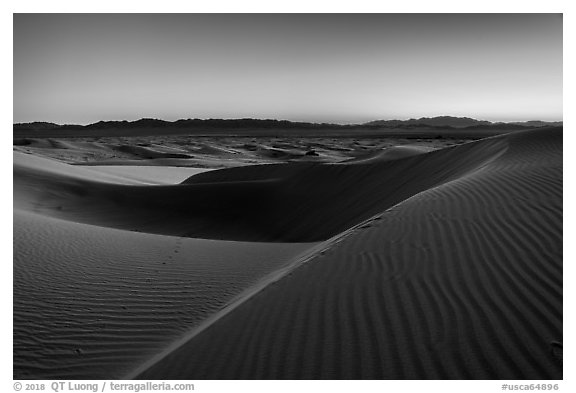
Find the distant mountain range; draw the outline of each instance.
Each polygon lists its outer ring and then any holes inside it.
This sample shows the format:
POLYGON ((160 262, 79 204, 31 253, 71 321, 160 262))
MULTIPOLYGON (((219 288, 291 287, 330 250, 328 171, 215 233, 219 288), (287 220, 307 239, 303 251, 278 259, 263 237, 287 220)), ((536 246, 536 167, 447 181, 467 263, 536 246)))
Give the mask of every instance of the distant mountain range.
POLYGON ((177 120, 172 122, 163 120, 147 118, 143 118, 135 121, 101 121, 86 125, 67 124, 63 125, 52 123, 42 122, 20 123, 14 124, 14 130, 24 130, 89 129, 126 129, 149 128, 161 129, 164 128, 188 128, 192 129, 203 128, 231 129, 244 128, 272 129, 276 128, 280 129, 291 128, 326 128, 343 127, 337 124, 319 123, 295 122, 284 120, 262 119, 253 119, 249 118, 241 119, 185 119, 177 120))
POLYGON ((536 120, 521 122, 493 122, 465 117, 439 116, 437 117, 423 117, 418 119, 400 120, 378 120, 365 123, 365 125, 371 126, 394 127, 402 126, 423 127, 442 127, 463 128, 485 126, 491 126, 514 125, 530 127, 538 127, 561 126, 564 122, 548 122, 536 120))
POLYGON ((369 129, 373 130, 384 129, 417 129, 426 128, 435 129, 492 130, 490 129, 509 130, 556 126, 562 126, 562 122, 548 122, 537 120, 522 122, 493 122, 465 117, 440 116, 431 118, 423 117, 418 119, 400 120, 378 120, 360 124, 345 124, 297 122, 282 120, 245 118, 241 119, 183 119, 171 122, 163 120, 146 118, 134 121, 101 121, 87 125, 66 124, 62 125, 46 122, 17 123, 13 125, 13 131, 19 133, 34 132, 41 135, 42 131, 66 131, 81 130, 86 131, 107 130, 111 133, 115 130, 156 130, 177 131, 181 134, 187 130, 241 130, 251 129, 260 130, 267 129, 271 130, 278 129, 322 130, 326 129, 339 130, 369 129))

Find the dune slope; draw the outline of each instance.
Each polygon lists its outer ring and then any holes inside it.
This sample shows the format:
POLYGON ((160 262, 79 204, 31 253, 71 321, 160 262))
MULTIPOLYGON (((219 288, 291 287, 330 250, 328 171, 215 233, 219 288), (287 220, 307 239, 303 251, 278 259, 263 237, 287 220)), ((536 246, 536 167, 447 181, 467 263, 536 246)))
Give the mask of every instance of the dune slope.
POLYGON ((225 307, 266 276, 287 265, 296 256, 312 245, 306 244, 247 243, 171 237, 125 231, 64 221, 15 208, 14 215, 14 261, 13 323, 14 379, 115 379, 121 377, 178 339, 189 330, 225 307))
MULTIPOLYGON (((55 210, 63 209, 70 191, 82 193, 85 182, 95 188, 128 185, 162 184, 179 181, 202 170, 188 168, 146 167, 85 167, 73 166, 16 152, 14 178, 14 260, 13 340, 14 379, 76 379, 119 378, 178 339, 189 330, 228 306, 267 276, 286 266, 296 256, 314 245, 309 243, 301 244, 247 243, 184 238, 126 231, 74 222, 35 212, 35 201, 61 201, 64 205, 52 205, 55 210), (49 195, 48 199, 41 200, 42 195, 49 195)), ((94 205, 77 205, 78 211, 88 217, 96 216, 94 205)))
MULTIPOLYGON (((247 299, 207 327, 189 334, 188 340, 128 376, 145 379, 341 379, 562 379, 562 129, 547 129, 500 136, 436 152, 371 166, 355 173, 351 165, 309 166, 286 182, 296 188, 291 197, 319 185, 318 197, 308 204, 333 204, 332 216, 360 213, 359 204, 371 206, 364 212, 378 212, 369 219, 324 244, 325 249, 247 299)), ((278 165, 248 172, 246 168, 200 174, 190 182, 240 179, 251 181, 274 178, 284 172, 278 165)), ((318 227, 338 228, 327 216, 326 221, 317 221, 318 227)))
POLYGON ((92 180, 88 177, 74 175, 75 171, 87 169, 42 159, 47 165, 29 164, 21 153, 15 153, 14 178, 15 202, 19 207, 45 215, 71 221, 135 231, 187 237, 250 241, 312 242, 325 240, 420 192, 477 170, 503 153, 508 146, 504 138, 486 139, 477 144, 468 144, 417 155, 412 151, 392 155, 400 158, 391 159, 390 152, 384 151, 380 157, 373 157, 364 161, 334 164, 322 163, 288 163, 239 167, 200 173, 177 185, 150 186, 113 184, 92 180))

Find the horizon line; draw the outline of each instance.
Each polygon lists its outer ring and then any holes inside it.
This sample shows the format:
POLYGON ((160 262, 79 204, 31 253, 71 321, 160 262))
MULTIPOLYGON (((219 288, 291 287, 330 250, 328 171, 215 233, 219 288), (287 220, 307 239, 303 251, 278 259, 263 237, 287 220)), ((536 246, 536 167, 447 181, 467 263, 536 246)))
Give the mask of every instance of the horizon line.
POLYGON ((317 124, 331 124, 344 126, 357 125, 363 125, 377 121, 404 121, 426 119, 432 119, 446 117, 464 119, 464 118, 479 121, 486 121, 494 124, 503 123, 512 123, 537 121, 550 123, 557 122, 563 122, 563 118, 559 120, 542 120, 539 118, 532 118, 525 120, 491 120, 481 119, 469 116, 439 115, 433 116, 409 117, 385 118, 379 118, 362 122, 344 122, 322 121, 316 121, 294 120, 282 118, 237 117, 225 117, 217 118, 211 117, 207 118, 191 117, 184 117, 174 120, 170 120, 154 117, 143 117, 130 120, 129 119, 99 120, 91 122, 62 122, 56 123, 52 121, 37 120, 20 122, 13 122, 13 125, 20 124, 43 123, 49 123, 59 125, 76 125, 85 126, 95 124, 101 122, 135 122, 141 120, 157 120, 172 123, 183 120, 199 120, 203 121, 216 120, 251 120, 272 121, 298 123, 317 124))

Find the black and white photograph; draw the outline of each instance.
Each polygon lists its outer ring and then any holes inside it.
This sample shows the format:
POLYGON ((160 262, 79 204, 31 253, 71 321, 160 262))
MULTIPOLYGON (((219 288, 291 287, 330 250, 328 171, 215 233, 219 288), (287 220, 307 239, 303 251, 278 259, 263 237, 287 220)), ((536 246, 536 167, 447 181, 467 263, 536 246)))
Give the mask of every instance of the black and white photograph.
POLYGON ((13 288, 12 374, 14 380, 140 380, 153 381, 254 380, 508 380, 539 380, 545 390, 557 390, 563 374, 563 13, 16 13, 13 17, 13 288))

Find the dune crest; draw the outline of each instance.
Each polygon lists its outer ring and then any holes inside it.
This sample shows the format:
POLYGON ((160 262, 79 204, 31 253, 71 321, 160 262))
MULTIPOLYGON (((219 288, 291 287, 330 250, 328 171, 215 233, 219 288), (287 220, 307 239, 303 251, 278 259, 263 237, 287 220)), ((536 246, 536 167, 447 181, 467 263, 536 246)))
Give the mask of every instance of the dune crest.
POLYGON ((293 258, 314 245, 301 244, 246 243, 172 237, 125 231, 64 221, 15 208, 14 215, 14 300, 13 313, 14 379, 100 379, 121 378, 139 364, 163 350, 189 330, 226 306, 265 277, 290 264, 293 258))
POLYGON ((180 346, 130 375, 137 378, 214 379, 562 379, 561 345, 562 339, 562 128, 511 134, 424 155, 458 159, 461 152, 465 158, 450 163, 461 168, 465 162, 472 165, 455 176, 408 198, 351 230, 333 246, 318 253, 280 279, 265 287, 180 346), (492 154, 477 162, 476 149, 490 149, 492 154))
POLYGON ((78 222, 121 229, 158 234, 199 238, 247 241, 300 242, 313 242, 325 240, 373 216, 418 193, 477 170, 506 150, 507 142, 505 138, 493 138, 422 154, 423 148, 392 149, 373 159, 365 159, 350 163, 334 164, 310 162, 256 165, 223 169, 198 174, 177 185, 148 186, 112 184, 78 174, 83 168, 54 162, 47 165, 26 164, 20 153, 15 153, 14 177, 15 194, 22 194, 17 202, 21 207, 47 216, 78 222))
POLYGON ((429 152, 419 147, 396 147, 380 153, 340 163, 304 162, 244 166, 197 173, 178 184, 151 184, 126 168, 96 168, 72 165, 14 152, 14 374, 20 378, 100 378, 119 377, 164 379, 561 379, 562 371, 562 127, 507 134, 429 152))
POLYGON ((352 159, 338 164, 364 163, 384 161, 389 161, 401 159, 421 154, 427 153, 434 150, 431 148, 426 146, 412 145, 397 145, 399 146, 394 146, 384 149, 384 151, 369 155, 370 156, 352 159))

